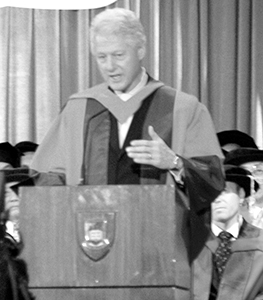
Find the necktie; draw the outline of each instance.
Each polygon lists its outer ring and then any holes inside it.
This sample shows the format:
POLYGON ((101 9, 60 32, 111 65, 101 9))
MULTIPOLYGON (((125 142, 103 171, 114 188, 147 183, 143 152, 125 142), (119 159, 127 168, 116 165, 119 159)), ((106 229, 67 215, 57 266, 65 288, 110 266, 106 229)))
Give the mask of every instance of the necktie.
POLYGON ((227 262, 231 254, 231 239, 232 235, 229 233, 225 231, 222 231, 219 235, 220 242, 218 247, 215 253, 214 258, 214 264, 217 272, 218 278, 219 283, 220 281, 225 268, 227 262))

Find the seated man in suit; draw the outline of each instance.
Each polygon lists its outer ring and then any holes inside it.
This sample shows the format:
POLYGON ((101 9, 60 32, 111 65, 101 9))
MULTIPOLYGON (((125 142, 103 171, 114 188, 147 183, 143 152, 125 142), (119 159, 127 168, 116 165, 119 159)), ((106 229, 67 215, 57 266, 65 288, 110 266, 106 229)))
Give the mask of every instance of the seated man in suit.
POLYGON ((240 214, 240 205, 244 199, 250 195, 252 184, 254 187, 254 182, 249 171, 239 167, 229 165, 225 165, 226 183, 225 189, 215 200, 211 206, 212 210, 210 234, 203 249, 194 262, 193 299, 204 300, 222 300, 229 299, 242 300, 263 299, 263 230, 260 229, 246 222, 240 214))

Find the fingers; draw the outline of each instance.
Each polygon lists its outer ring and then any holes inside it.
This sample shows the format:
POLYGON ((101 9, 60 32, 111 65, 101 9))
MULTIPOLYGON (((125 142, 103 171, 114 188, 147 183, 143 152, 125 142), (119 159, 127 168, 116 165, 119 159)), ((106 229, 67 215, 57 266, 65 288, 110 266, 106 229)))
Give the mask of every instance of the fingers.
POLYGON ((161 169, 169 169, 173 162, 174 156, 173 152, 157 134, 152 126, 148 126, 148 132, 152 140, 135 140, 131 141, 130 146, 126 148, 126 150, 128 157, 132 158, 135 163, 142 164, 146 164, 154 166, 161 169))
POLYGON ((154 160, 153 156, 149 153, 127 153, 128 156, 133 159, 134 162, 140 164, 147 164, 154 165, 154 160))
POLYGON ((139 158, 140 162, 141 163, 148 163, 148 160, 152 160, 154 152, 156 152, 156 148, 158 143, 160 143, 160 138, 154 130, 152 126, 148 126, 148 132, 152 140, 135 140, 131 141, 130 146, 126 148, 127 154, 130 157, 134 159, 137 163, 139 158))
POLYGON ((140 146, 143 148, 137 150, 140 151, 147 151, 149 150, 148 147, 150 148, 154 146, 154 145, 158 145, 158 143, 164 143, 162 139, 159 136, 154 130, 153 126, 149 126, 148 129, 149 136, 150 136, 152 140, 135 140, 131 141, 131 146, 140 146), (153 141, 157 143, 152 143, 153 141))
POLYGON ((126 148, 127 155, 135 161, 133 162, 140 163, 149 163, 153 158, 153 152, 150 146, 148 145, 146 145, 140 141, 133 141, 130 146, 126 148))
POLYGON ((134 140, 130 142, 130 144, 131 146, 141 148, 142 151, 146 151, 151 147, 153 142, 148 140, 134 140))
POLYGON ((130 145, 126 149, 127 155, 131 158, 132 158, 135 163, 144 164, 154 164, 154 158, 156 150, 155 147, 156 141, 159 137, 158 136, 155 132, 152 126, 149 126, 148 131, 152 140, 135 140, 131 141, 130 145))

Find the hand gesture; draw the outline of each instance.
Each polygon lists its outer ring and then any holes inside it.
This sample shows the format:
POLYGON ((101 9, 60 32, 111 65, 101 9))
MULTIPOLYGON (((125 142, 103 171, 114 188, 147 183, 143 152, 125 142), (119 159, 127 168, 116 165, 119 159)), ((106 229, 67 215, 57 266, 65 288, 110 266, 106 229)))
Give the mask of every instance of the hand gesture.
POLYGON ((161 169, 170 169, 174 167, 173 161, 174 161, 176 155, 175 154, 158 135, 154 130, 152 126, 149 126, 148 130, 151 140, 135 140, 131 141, 130 146, 126 148, 127 155, 132 158, 135 163, 142 164, 146 164, 154 166, 161 169))

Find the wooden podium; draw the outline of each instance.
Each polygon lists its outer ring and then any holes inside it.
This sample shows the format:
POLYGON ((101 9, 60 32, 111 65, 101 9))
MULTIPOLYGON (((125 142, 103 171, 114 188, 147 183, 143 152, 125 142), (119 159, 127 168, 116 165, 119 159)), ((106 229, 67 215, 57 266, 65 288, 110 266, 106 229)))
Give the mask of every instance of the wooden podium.
POLYGON ((160 185, 152 185, 148 186, 116 185, 118 186, 40 187, 22 187, 20 191, 21 196, 20 213, 20 228, 25 246, 22 252, 21 256, 27 263, 30 280, 30 290, 37 300, 136 300, 157 300, 190 299, 189 292, 189 269, 187 261, 187 253, 185 241, 187 230, 183 220, 183 208, 175 202, 176 194, 174 186, 160 185))

